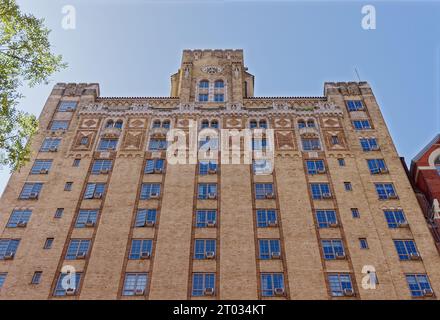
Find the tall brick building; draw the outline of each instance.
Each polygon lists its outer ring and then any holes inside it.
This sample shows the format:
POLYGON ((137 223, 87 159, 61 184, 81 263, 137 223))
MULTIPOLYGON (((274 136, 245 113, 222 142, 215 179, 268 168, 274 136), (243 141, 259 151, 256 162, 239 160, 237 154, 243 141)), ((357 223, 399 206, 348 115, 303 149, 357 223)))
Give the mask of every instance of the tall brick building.
MULTIPOLYGON (((32 142, 32 159, 28 165, 12 176, 0 200, 0 299, 410 299, 414 298, 435 299, 440 290, 440 258, 370 86, 365 82, 325 83, 323 97, 254 97, 254 76, 246 70, 242 50, 184 50, 180 70, 171 77, 171 97, 101 97, 98 84, 56 84, 40 115, 40 129, 32 142), (199 159, 196 163, 172 164, 167 160, 167 133, 174 129, 191 136, 190 121, 196 119, 198 132, 210 129, 215 132, 226 129, 262 131, 264 135, 251 141, 255 150, 273 147, 273 159, 231 164, 222 161, 199 159)), ((203 140, 198 145, 209 144, 211 151, 220 147, 217 139, 203 140)), ((239 160, 245 152, 238 150, 239 160)))

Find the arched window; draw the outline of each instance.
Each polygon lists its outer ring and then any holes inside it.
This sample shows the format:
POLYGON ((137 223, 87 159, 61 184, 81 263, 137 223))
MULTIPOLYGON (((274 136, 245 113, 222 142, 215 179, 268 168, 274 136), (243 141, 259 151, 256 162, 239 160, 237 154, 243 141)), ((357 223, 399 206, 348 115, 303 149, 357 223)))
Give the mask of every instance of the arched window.
POLYGON ((214 87, 218 89, 220 89, 224 88, 224 84, 223 80, 216 80, 215 83, 214 87))
POLYGON ((120 129, 121 129, 123 125, 123 121, 121 120, 119 120, 115 122, 114 127, 120 129))
POLYGON ((105 127, 108 128, 113 127, 114 123, 113 120, 109 120, 109 122, 108 120, 105 127))
POLYGON ((307 127, 312 128, 316 127, 315 126, 315 122, 312 120, 308 120, 307 123, 307 127))
POLYGON ((211 123, 211 128, 217 129, 219 126, 218 121, 216 120, 212 120, 211 123))
POLYGON ((156 128, 160 128, 161 127, 161 123, 160 120, 156 120, 153 122, 153 126, 151 127, 156 128))
POLYGON ((260 120, 259 123, 259 127, 262 128, 267 129, 267 121, 265 120, 260 120))
POLYGON ((201 126, 202 129, 210 127, 209 126, 209 121, 207 120, 203 120, 201 126))
POLYGON ((435 159, 434 163, 435 168, 436 166, 437 172, 440 176, 440 156, 438 156, 436 160, 435 159))
POLYGON ((168 120, 164 120, 162 123, 162 128, 164 128, 169 129, 170 127, 170 121, 168 120))
POLYGON ((255 120, 251 120, 249 124, 250 124, 250 128, 253 129, 258 127, 257 121, 255 120))
POLYGON ((303 120, 299 120, 298 123, 298 127, 299 129, 307 127, 306 126, 306 125, 304 121, 303 120))
POLYGON ((207 80, 202 80, 201 82, 200 80, 199 87, 199 88, 203 88, 205 89, 209 88, 209 81, 207 80))

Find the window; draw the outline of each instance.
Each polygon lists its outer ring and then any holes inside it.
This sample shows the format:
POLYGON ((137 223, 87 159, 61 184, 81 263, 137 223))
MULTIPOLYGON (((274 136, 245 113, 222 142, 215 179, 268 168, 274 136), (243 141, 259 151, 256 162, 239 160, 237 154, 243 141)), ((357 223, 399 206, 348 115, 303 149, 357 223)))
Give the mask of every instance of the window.
POLYGON ((66 182, 65 184, 64 191, 71 191, 73 186, 73 182, 66 182))
POLYGON ((321 240, 322 247, 324 256, 324 259, 329 260, 333 260, 339 258, 345 258, 345 254, 344 247, 341 239, 331 239, 329 240, 321 240))
POLYGON ((199 94, 199 102, 207 102, 208 100, 208 96, 209 98, 208 94, 199 94))
POLYGON ((325 168, 324 161, 322 160, 306 160, 307 172, 308 174, 312 174, 325 173, 325 168))
POLYGON ((403 211, 404 210, 384 210, 385 219, 386 219, 389 228, 397 228, 401 226, 402 224, 406 224, 407 222, 406 218, 403 211))
POLYGON ((388 171, 387 167, 384 160, 382 159, 368 159, 367 162, 370 173, 373 174, 387 173, 388 171))
POLYGON ((81 159, 74 159, 72 166, 75 167, 79 167, 81 159))
POLYGON ((259 127, 262 128, 267 129, 268 125, 267 127, 267 121, 265 120, 260 120, 259 123, 259 127))
POLYGON ((40 283, 41 282, 42 272, 40 271, 36 271, 36 273, 35 271, 31 280, 31 284, 35 285, 40 283))
POLYGON ((328 276, 328 280, 332 296, 337 297, 345 296, 347 292, 347 291, 352 292, 353 292, 353 290, 351 278, 350 274, 340 273, 338 274, 329 274, 328 276))
POLYGON ((167 140, 164 138, 151 138, 148 147, 149 151, 153 151, 166 150, 167 148, 167 140))
POLYGON ((208 199, 216 199, 217 195, 217 184, 211 183, 202 183, 198 185, 198 199, 203 199, 201 200, 208 199))
POLYGON ((77 102, 75 101, 61 101, 58 107, 58 111, 60 112, 64 112, 73 111, 75 110, 77 106, 77 102))
POLYGON ((0 260, 13 259, 15 255, 19 245, 20 241, 19 239, 0 239, 0 260))
POLYGON ((98 151, 104 151, 111 150, 115 150, 118 142, 118 139, 104 138, 102 138, 99 143, 98 147, 98 151))
POLYGON ((194 259, 201 260, 210 258, 214 258, 216 253, 216 240, 214 239, 196 239, 194 245, 194 259))
POLYGON ((273 170, 272 166, 272 162, 269 160, 261 159, 259 160, 253 160, 253 171, 255 175, 267 175, 271 174, 273 170))
POLYGON ((144 170, 144 174, 162 173, 164 170, 165 159, 148 159, 146 162, 144 170))
POLYGON ((335 210, 316 210, 316 218, 318 225, 319 228, 328 228, 337 225, 337 221, 336 214, 335 210))
POLYGON ((6 226, 6 227, 11 228, 21 227, 25 227, 29 221, 30 217, 31 217, 32 211, 30 210, 13 210, 11 214, 8 222, 6 226))
POLYGON ((95 175, 100 174, 105 174, 112 170, 112 160, 94 160, 93 164, 92 165, 91 174, 95 175))
POLYGON ((162 123, 162 128, 169 129, 171 125, 171 122, 168 120, 164 120, 162 123))
POLYGON ((414 240, 394 240, 395 247, 400 260, 404 260, 419 259, 419 254, 415 243, 414 240))
POLYGON ((347 107, 349 112, 362 110, 364 109, 363 104, 361 100, 348 100, 347 102, 346 100, 347 107))
POLYGON ((434 161, 434 165, 436 168, 438 175, 440 175, 440 156, 434 161))
POLYGON ((112 120, 108 120, 105 126, 105 128, 110 128, 114 126, 114 121, 112 120))
POLYGON ((152 226, 156 223, 157 215, 157 210, 155 209, 138 209, 137 211, 135 223, 135 227, 139 227, 152 226))
POLYGON ((87 256, 89 249, 91 240, 79 239, 71 239, 69 244, 65 258, 67 260, 83 259, 87 256))
POLYGON ((339 139, 339 137, 335 135, 331 137, 331 141, 332 145, 336 145, 340 144, 339 139))
POLYGON ((355 218, 360 218, 360 213, 358 209, 359 208, 351 208, 352 217, 355 218))
POLYGON ((305 124, 304 120, 299 120, 298 123, 298 128, 301 129, 306 127, 306 122, 305 124))
POLYGON ((277 225, 277 215, 276 210, 272 209, 259 209, 256 211, 257 221, 257 227, 263 228, 275 226, 277 225))
POLYGON ((81 279, 82 277, 82 273, 75 272, 73 277, 70 273, 60 273, 57 282, 54 292, 54 296, 66 296, 69 291, 69 295, 71 291, 74 295, 75 294, 80 286, 81 279), (67 277, 67 281, 63 279, 67 277))
POLYGON ((369 121, 370 120, 357 120, 353 121, 353 123, 355 130, 361 130, 372 129, 371 125, 369 121))
POLYGON ((147 200, 153 198, 158 198, 160 195, 161 190, 161 186, 160 184, 152 183, 143 183, 141 187, 141 191, 140 198, 142 200, 147 200))
POLYGON ((61 218, 63 214, 64 210, 64 208, 57 208, 54 215, 54 218, 61 218))
POLYGON ((0 273, 0 289, 2 288, 6 279, 7 273, 0 273))
POLYGON ((224 94, 214 94, 214 101, 217 102, 224 102, 224 94))
POLYGON ((201 124, 201 129, 209 128, 210 125, 208 120, 203 120, 201 124))
POLYGON ((192 279, 192 296, 202 296, 206 294, 207 292, 214 293, 215 291, 215 274, 213 273, 194 273, 192 279))
POLYGON ((277 292, 281 291, 284 295, 284 275, 281 273, 264 273, 260 275, 261 283, 262 296, 265 297, 269 297, 277 295, 277 292))
POLYGON ((257 200, 262 199, 271 199, 275 198, 274 187, 272 183, 258 183, 256 184, 255 185, 255 196, 257 200))
POLYGON ((216 222, 217 211, 215 210, 197 210, 196 213, 196 227, 199 228, 203 228, 211 226, 215 226, 216 222))
POLYGON ((40 152, 46 152, 53 151, 51 152, 57 151, 58 148, 61 141, 61 139, 59 138, 45 138, 42 145, 40 149, 40 152))
POLYGON ((101 199, 105 191, 105 183, 88 183, 84 194, 84 199, 101 199))
POLYGON ((253 129, 258 127, 258 124, 256 120, 251 120, 249 124, 250 128, 253 129))
POLYGON ((121 120, 117 120, 114 125, 114 128, 121 129, 122 129, 123 123, 123 121, 121 120))
POLYGON ((214 129, 218 129, 219 127, 219 122, 216 120, 212 120, 210 126, 210 127, 214 129))
POLYGON ((201 151, 216 150, 218 149, 218 138, 212 138, 208 136, 206 137, 201 137, 201 139, 199 141, 199 148, 201 151))
POLYGON ((345 165, 345 160, 342 158, 338 158, 338 163, 340 167, 344 167, 345 165))
POLYGON ((352 186, 351 182, 344 182, 344 187, 345 191, 352 191, 352 186))
POLYGON ((159 120, 155 120, 152 125, 152 128, 160 128, 161 126, 161 121, 159 120))
POLYGON ((268 140, 265 138, 252 138, 252 150, 264 150, 268 149, 268 140))
POLYGON ((21 192, 19 199, 37 199, 41 191, 43 184, 41 183, 25 183, 21 192))
POLYGON ((57 130, 67 130, 69 123, 69 121, 55 120, 51 122, 50 130, 54 131, 57 130))
POLYGON ((311 128, 315 128, 315 122, 312 120, 308 120, 307 123, 307 127, 311 128))
POLYGON ((361 146, 363 151, 370 151, 379 150, 379 146, 378 146, 376 138, 361 138, 360 141, 361 146))
POLYGON ((199 164, 199 175, 202 175, 213 174, 217 173, 217 161, 200 161, 199 164))
POLYGON ((52 164, 52 160, 35 160, 35 161, 32 167, 30 174, 46 174, 48 173, 50 169, 52 164))
POLYGON ((320 144, 320 142, 318 138, 303 138, 301 140, 302 142, 302 146, 304 151, 319 150, 321 149, 320 144))
POLYGON ((44 249, 46 250, 51 249, 53 244, 54 238, 47 238, 45 241, 43 248, 44 249))
POLYGON ((214 84, 214 87, 218 89, 220 89, 224 88, 224 84, 223 80, 216 80, 214 84))
POLYGON ((312 198, 315 200, 327 199, 331 198, 331 196, 330 187, 328 183, 311 183, 310 186, 312 194, 312 198))
POLYGON ((153 240, 149 239, 133 239, 131 244, 131 248, 130 252, 129 259, 134 260, 136 260, 144 258, 148 258, 151 256, 152 252, 153 240))
POLYGON ((366 238, 359 238, 359 241, 360 249, 367 249, 369 248, 368 243, 366 238))
POLYGON ((263 260, 266 260, 274 258, 280 258, 281 256, 280 240, 276 239, 263 239, 259 240, 259 258, 263 260))
POLYGON ((126 273, 124 283, 122 295, 124 296, 145 295, 145 292, 147 284, 148 278, 148 274, 146 273, 126 273))
POLYGON ((380 200, 393 199, 397 198, 397 195, 394 188, 393 184, 389 183, 375 183, 375 185, 376 191, 380 200))
POLYGON ((80 145, 85 146, 87 146, 89 143, 89 137, 82 137, 80 140, 80 145))
POLYGON ((412 297, 420 297, 425 296, 427 292, 432 292, 432 288, 430 284, 429 280, 426 274, 408 274, 407 273, 406 278, 411 294, 412 297))
POLYGON ((199 88, 205 88, 203 89, 209 88, 209 81, 205 80, 203 80, 199 82, 199 88))
POLYGON ((83 209, 79 210, 79 211, 75 225, 76 228, 92 227, 95 226, 97 219, 98 214, 98 210, 92 209, 93 210, 88 209, 88 210, 83 209))

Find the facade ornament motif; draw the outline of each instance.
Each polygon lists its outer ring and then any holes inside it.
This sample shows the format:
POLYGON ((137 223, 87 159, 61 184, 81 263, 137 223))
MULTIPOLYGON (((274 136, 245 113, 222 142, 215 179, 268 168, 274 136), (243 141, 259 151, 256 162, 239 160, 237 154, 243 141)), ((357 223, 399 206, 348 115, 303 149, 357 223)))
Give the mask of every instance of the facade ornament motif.
POLYGON ((239 66, 234 66, 233 70, 234 76, 234 78, 238 78, 239 76, 240 69, 239 66))
POLYGON ((210 66, 205 66, 201 68, 201 71, 205 73, 212 74, 210 75, 220 73, 223 71, 223 68, 219 66, 208 65, 210 66))
POLYGON ((189 68, 187 65, 184 70, 184 78, 187 79, 189 78, 189 72, 190 74, 189 68))

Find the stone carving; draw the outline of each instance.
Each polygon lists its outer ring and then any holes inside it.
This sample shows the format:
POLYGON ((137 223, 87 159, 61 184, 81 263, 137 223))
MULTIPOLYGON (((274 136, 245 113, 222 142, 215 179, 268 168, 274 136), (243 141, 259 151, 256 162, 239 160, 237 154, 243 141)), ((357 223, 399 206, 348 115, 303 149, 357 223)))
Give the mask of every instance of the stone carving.
POLYGON ((274 120, 275 128, 287 128, 291 127, 291 120, 288 118, 284 118, 284 117, 282 118, 277 118, 274 120))
POLYGON ((281 131, 276 131, 276 136, 277 148, 280 150, 293 150, 295 149, 293 132, 291 131, 283 131, 279 130, 281 131))
POLYGON ((221 73, 223 70, 223 68, 219 66, 215 66, 209 65, 210 66, 205 66, 201 68, 201 71, 208 74, 214 74, 221 73))
POLYGON ((83 119, 81 123, 80 128, 86 128, 91 129, 98 128, 99 120, 97 119, 85 118, 87 119, 83 119))
POLYGON ((142 119, 137 118, 133 119, 130 119, 129 122, 129 128, 143 128, 145 127, 146 119, 142 119))
POLYGON ((336 118, 322 118, 323 127, 329 128, 340 127, 340 123, 338 119, 336 118))
POLYGON ((81 151, 89 150, 93 144, 95 135, 97 133, 94 131, 78 131, 73 143, 72 150, 83 150, 81 151))
POLYGON ((143 131, 138 131, 131 130, 127 131, 124 137, 123 143, 123 147, 121 147, 125 150, 139 150, 141 147, 143 136, 143 131))
POLYGON ((230 118, 226 119, 226 127, 229 128, 241 128, 242 126, 242 119, 240 118, 230 118))

